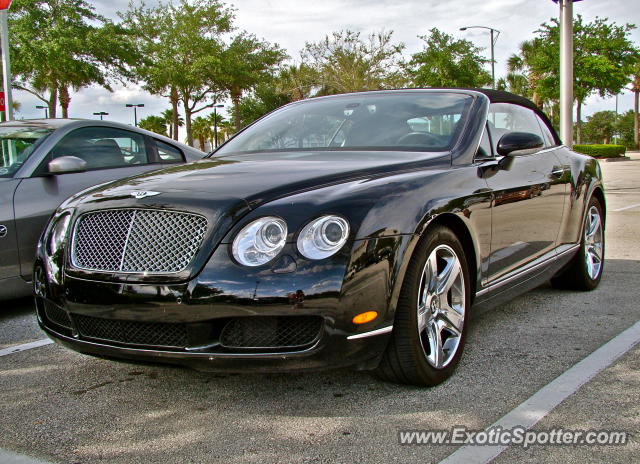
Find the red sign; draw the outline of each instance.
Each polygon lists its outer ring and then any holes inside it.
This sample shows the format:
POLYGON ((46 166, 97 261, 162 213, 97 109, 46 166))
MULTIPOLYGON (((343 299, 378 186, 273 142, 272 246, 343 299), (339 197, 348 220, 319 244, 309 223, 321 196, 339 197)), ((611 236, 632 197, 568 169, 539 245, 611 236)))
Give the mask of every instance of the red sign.
POLYGON ((4 92, 0 92, 0 112, 4 112, 6 110, 5 103, 5 94, 4 92))
POLYGON ((10 5, 12 0, 0 0, 0 10, 8 9, 10 5))

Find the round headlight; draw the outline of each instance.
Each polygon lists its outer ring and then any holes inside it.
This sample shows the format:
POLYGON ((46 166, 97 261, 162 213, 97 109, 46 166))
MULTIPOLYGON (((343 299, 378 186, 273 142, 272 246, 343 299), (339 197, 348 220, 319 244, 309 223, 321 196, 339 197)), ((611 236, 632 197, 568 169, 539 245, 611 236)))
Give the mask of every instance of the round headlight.
POLYGON ((69 224, 71 218, 71 214, 64 214, 63 216, 59 217, 54 225, 51 230, 49 235, 47 251, 49 256, 53 256, 61 247, 66 237, 69 224))
POLYGON ((235 238, 232 247, 233 256, 240 263, 247 266, 259 266, 268 262, 274 258, 285 246, 287 234, 287 225, 282 219, 274 217, 263 217, 250 223, 241 230, 235 238))
POLYGON ((347 240, 349 233, 349 223, 344 219, 337 216, 328 215, 316 219, 305 226, 298 237, 297 244, 300 253, 307 258, 316 260, 328 257, 336 253, 344 244, 347 240))

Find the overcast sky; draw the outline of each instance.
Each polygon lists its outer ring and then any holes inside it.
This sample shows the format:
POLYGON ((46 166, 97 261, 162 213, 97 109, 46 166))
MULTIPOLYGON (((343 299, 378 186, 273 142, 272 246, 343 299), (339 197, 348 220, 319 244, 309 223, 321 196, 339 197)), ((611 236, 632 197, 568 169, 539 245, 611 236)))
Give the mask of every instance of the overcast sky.
MULTIPOLYGON (((518 50, 518 45, 531 37, 540 24, 558 15, 558 6, 550 0, 369 0, 236 0, 228 3, 236 8, 235 26, 283 47, 294 60, 298 60, 299 52, 306 41, 317 41, 333 31, 348 29, 358 31, 365 35, 380 30, 393 31, 395 40, 406 45, 405 56, 422 49, 422 42, 417 36, 426 34, 434 26, 457 37, 471 40, 489 55, 489 31, 478 29, 461 32, 459 27, 479 25, 492 27, 501 31, 496 44, 496 77, 504 76, 507 57, 518 50)), ((139 117, 158 113, 170 107, 167 99, 152 96, 133 85, 115 86, 113 94, 101 88, 87 88, 73 95, 70 107, 70 117, 94 118, 92 112, 105 111, 111 113, 107 118, 133 124, 133 111, 124 107, 124 103, 144 103, 145 107, 139 111, 139 117)), ((588 21, 598 17, 605 17, 619 24, 629 23, 640 24, 640 0, 585 0, 574 4, 574 14, 580 14, 588 21)), ((43 111, 34 108, 42 102, 23 92, 15 92, 14 98, 22 103, 21 111, 15 116, 19 118, 43 117, 43 111)), ((94 4, 97 12, 115 20, 117 10, 125 10, 130 0, 95 0, 88 2, 94 4)), ((615 98, 591 97, 582 113, 587 116, 597 111, 615 109, 615 98)), ((619 97, 619 111, 623 112, 633 108, 632 93, 627 91, 619 97)), ((632 39, 640 46, 640 30, 632 31, 632 39)), ((146 0, 147 6, 159 3, 154 0, 146 0)))

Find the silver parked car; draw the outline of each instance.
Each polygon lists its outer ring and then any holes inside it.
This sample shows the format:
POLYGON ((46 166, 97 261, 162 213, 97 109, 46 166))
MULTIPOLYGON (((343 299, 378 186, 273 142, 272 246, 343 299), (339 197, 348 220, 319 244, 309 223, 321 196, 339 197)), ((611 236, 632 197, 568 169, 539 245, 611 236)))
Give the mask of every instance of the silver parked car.
POLYGON ((60 119, 40 119, 15 121, 0 123, 0 138, 2 157, 0 164, 0 299, 17 298, 31 293, 30 283, 37 241, 49 217, 60 203, 70 196, 91 186, 161 168, 169 165, 199 160, 205 153, 163 136, 123 124, 107 121, 60 119))

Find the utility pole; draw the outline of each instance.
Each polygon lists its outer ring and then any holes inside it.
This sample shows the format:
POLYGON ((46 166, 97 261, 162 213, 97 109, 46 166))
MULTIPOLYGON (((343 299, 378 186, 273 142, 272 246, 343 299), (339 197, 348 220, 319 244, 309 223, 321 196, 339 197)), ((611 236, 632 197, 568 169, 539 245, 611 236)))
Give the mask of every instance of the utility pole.
POLYGON ((12 91, 11 86, 12 80, 11 76, 10 57, 10 52, 8 36, 8 9, 11 3, 11 0, 0 0, 0 42, 2 61, 3 80, 4 92, 5 113, 7 122, 13 119, 12 91))

